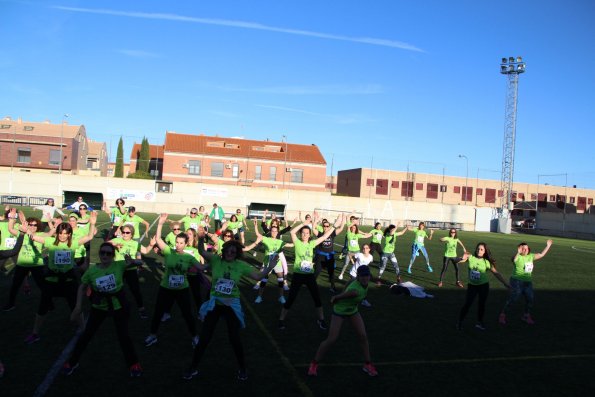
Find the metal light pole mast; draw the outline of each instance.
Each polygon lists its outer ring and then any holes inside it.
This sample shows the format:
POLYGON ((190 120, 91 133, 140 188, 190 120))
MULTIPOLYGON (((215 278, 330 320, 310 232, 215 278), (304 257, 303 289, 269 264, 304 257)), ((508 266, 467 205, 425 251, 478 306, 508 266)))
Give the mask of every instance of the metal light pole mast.
POLYGON ((503 195, 501 203, 501 214, 498 231, 504 233, 510 233, 511 229, 511 225, 510 212, 513 208, 512 198, 514 167, 516 129, 517 111, 519 74, 524 73, 526 66, 521 57, 515 57, 503 58, 500 67, 501 74, 507 75, 508 80, 505 113, 505 126, 503 148, 501 183, 501 188, 503 195))

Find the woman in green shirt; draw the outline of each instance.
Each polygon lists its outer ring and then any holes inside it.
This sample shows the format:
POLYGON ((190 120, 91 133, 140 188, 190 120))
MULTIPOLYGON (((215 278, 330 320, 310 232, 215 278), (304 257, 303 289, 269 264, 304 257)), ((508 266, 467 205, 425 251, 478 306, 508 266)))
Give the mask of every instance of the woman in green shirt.
POLYGON ((515 302, 522 294, 525 299, 525 307, 523 315, 521 319, 531 326, 535 323, 530 313, 531 308, 533 307, 534 299, 532 280, 532 273, 534 269, 534 262, 544 257, 547 253, 553 243, 552 239, 548 239, 545 247, 541 253, 533 254, 530 249, 527 243, 520 243, 517 249, 517 253, 512 259, 514 265, 512 274, 509 281, 511 287, 509 296, 499 316, 499 322, 502 326, 506 324, 506 311, 511 304, 515 302))
POLYGON ((344 320, 349 320, 356 332, 364 355, 364 365, 361 369, 371 376, 377 376, 378 373, 375 367, 371 362, 368 340, 363 320, 358 310, 358 305, 366 298, 370 276, 370 270, 368 266, 364 265, 357 268, 357 276, 355 280, 349 284, 343 293, 331 297, 331 302, 333 309, 328 336, 326 340, 321 343, 317 351, 314 359, 310 364, 308 371, 308 376, 317 376, 318 364, 330 348, 336 341, 339 335, 344 320))
POLYGON ((115 207, 110 208, 105 200, 103 203, 103 209, 111 219, 112 223, 112 227, 108 234, 106 240, 112 239, 116 234, 117 230, 128 211, 125 206, 125 202, 123 198, 118 198, 115 203, 115 207))
MULTIPOLYGON (((64 375, 71 375, 79 365, 79 360, 86 347, 107 316, 113 317, 119 344, 132 377, 140 376, 142 372, 134 346, 128 330, 129 314, 129 309, 123 289, 123 277, 126 267, 126 262, 114 261, 116 250, 115 246, 108 242, 104 242, 99 249, 99 263, 91 265, 81 278, 81 284, 78 289, 76 304, 70 317, 73 321, 81 316, 83 296, 88 289, 92 291, 90 296, 91 310, 84 331, 78 340, 70 357, 61 368, 64 375)), ((112 365, 112 359, 108 363, 112 365)))
POLYGON ((341 281, 350 261, 353 265, 355 262, 355 258, 356 254, 360 252, 359 239, 364 238, 368 238, 373 235, 370 233, 360 232, 356 224, 351 224, 348 229, 346 236, 347 246, 348 250, 347 252, 348 254, 345 258, 344 265, 340 274, 338 277, 341 281))
POLYGON ((461 288, 464 287, 459 277, 459 273, 458 262, 460 261, 460 257, 457 256, 457 245, 460 245, 463 249, 465 253, 467 251, 463 244, 458 238, 458 234, 456 229, 450 229, 449 236, 440 238, 440 242, 445 242, 445 252, 443 258, 443 265, 440 276, 438 287, 443 287, 443 276, 447 269, 450 261, 455 269, 456 285, 461 288))
POLYGON ((424 222, 420 222, 418 227, 412 229, 415 234, 415 238, 412 245, 412 250, 410 262, 408 266, 408 273, 411 274, 411 269, 414 262, 420 251, 421 251, 426 261, 427 268, 428 272, 433 272, 433 270, 429 263, 429 259, 424 243, 425 238, 428 238, 428 240, 432 240, 434 230, 431 230, 428 236, 426 229, 424 222))
POLYGON ((468 312, 476 297, 479 296, 478 310, 476 328, 482 331, 486 329, 483 321, 487 299, 489 292, 489 286, 488 271, 492 273, 506 288, 510 288, 500 273, 496 269, 494 260, 489 249, 485 243, 481 242, 476 245, 475 253, 471 256, 467 251, 460 262, 468 261, 468 274, 469 276, 465 303, 460 311, 457 327, 458 331, 462 329, 462 323, 468 312))

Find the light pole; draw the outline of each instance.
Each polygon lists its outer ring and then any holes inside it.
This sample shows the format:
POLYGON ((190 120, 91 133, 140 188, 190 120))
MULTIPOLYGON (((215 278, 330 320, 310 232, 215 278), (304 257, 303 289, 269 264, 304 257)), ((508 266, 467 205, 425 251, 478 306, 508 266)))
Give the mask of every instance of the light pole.
POLYGON ((282 135, 283 142, 285 143, 285 151, 284 158, 285 156, 284 162, 283 181, 283 189, 285 189, 285 182, 287 171, 287 139, 286 135, 282 135))
POLYGON ((465 155, 459 154, 458 157, 460 158, 464 158, 466 161, 466 173, 465 186, 464 197, 465 205, 467 204, 468 192, 468 157, 465 155))

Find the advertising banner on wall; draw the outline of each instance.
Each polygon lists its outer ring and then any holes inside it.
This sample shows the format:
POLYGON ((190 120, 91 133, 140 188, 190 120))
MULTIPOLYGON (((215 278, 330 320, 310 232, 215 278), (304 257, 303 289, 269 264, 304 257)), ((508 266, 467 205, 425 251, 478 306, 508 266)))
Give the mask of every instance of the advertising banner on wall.
POLYGON ((147 191, 126 189, 120 189, 108 188, 107 194, 107 198, 114 200, 118 198, 122 198, 126 200, 145 202, 155 202, 155 192, 151 191, 147 191))

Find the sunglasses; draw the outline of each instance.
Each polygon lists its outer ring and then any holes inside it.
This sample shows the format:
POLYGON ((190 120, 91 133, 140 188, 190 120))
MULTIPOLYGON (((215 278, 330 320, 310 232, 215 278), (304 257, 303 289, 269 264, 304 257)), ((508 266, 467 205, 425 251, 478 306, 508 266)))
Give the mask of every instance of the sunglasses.
POLYGON ((132 232, 128 231, 125 231, 121 232, 121 234, 132 234, 132 232))
POLYGON ((81 207, 83 206, 79 207, 79 210, 87 210, 87 208, 85 207, 81 207))
POLYGON ((232 235, 224 235, 224 238, 231 238, 234 236, 232 235))
POLYGON ((36 223, 29 223, 28 225, 33 227, 37 227, 39 225, 36 223))
POLYGON ((190 214, 196 215, 198 213, 196 212, 191 212, 190 214))
POLYGON ((172 230, 174 231, 178 231, 182 229, 178 228, 173 228, 172 230))
POLYGON ((331 226, 329 225, 323 225, 324 228, 328 228, 331 226))
POLYGON ((102 256, 112 256, 115 254, 111 251, 107 251, 101 250, 100 252, 99 250, 99 255, 102 256))

